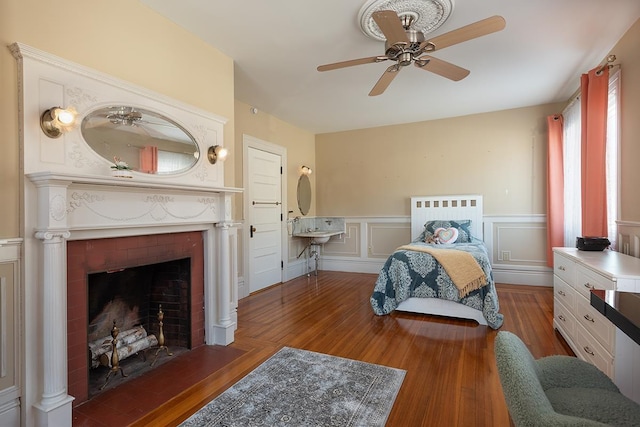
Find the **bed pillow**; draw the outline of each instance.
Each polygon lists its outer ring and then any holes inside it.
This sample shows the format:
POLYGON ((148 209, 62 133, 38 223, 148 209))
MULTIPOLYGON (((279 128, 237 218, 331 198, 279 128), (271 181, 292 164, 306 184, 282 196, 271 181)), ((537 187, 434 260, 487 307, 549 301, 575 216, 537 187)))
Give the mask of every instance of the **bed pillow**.
POLYGON ((437 243, 446 244, 455 243, 458 238, 459 234, 458 229, 454 227, 448 228, 437 228, 434 233, 434 237, 437 243))
POLYGON ((468 243, 472 241, 472 237, 469 228, 472 220, 434 220, 432 221, 428 221, 425 225, 424 231, 421 240, 425 241, 434 240, 435 231, 439 228, 456 228, 458 232, 458 236, 454 243, 468 243))

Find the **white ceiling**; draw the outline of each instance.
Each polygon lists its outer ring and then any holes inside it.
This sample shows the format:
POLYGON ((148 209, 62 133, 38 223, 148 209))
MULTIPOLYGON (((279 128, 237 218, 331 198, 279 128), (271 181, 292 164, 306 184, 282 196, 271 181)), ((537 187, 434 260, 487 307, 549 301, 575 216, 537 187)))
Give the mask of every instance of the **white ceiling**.
MULTIPOLYGON (((369 97, 368 93, 390 63, 369 64, 319 73, 316 69, 318 65, 384 54, 384 43, 367 37, 360 29, 357 15, 367 0, 179 0, 141 0, 147 5, 200 37, 234 60, 235 72, 235 98, 314 134, 436 119, 536 105, 567 100, 577 90, 580 74, 599 64, 631 25, 640 17, 640 0, 455 0, 452 14, 443 26, 426 36, 429 38, 494 15, 501 15, 507 20, 503 31, 478 38, 435 52, 433 56, 471 70, 471 74, 463 80, 455 82, 414 67, 406 67, 381 96, 369 97)), ((617 63, 624 64, 625 58, 618 57, 617 63)))

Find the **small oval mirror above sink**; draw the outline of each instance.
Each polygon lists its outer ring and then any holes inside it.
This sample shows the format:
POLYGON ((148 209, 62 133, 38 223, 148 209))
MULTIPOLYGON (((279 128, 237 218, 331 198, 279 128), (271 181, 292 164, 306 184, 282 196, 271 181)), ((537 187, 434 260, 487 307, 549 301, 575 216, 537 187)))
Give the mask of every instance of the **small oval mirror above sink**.
POLYGON ((309 212, 311 201, 312 194, 311 193, 311 186, 309 178, 305 173, 299 177, 298 181, 297 190, 297 197, 299 210, 302 215, 307 215, 309 212))
POLYGON ((88 145, 99 155, 112 163, 116 157, 125 162, 135 171, 152 174, 167 175, 185 172, 196 164, 200 156, 198 145, 192 135, 180 125, 159 113, 129 106, 111 106, 98 109, 86 115, 81 124, 81 133, 88 145))

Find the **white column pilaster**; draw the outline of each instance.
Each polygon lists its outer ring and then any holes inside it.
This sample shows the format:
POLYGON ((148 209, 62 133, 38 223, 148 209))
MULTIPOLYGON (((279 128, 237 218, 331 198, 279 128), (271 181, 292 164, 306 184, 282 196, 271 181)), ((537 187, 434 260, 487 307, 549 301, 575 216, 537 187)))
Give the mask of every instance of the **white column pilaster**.
POLYGON ((230 314, 231 302, 231 284, 230 259, 229 230, 234 224, 230 222, 220 222, 215 224, 218 231, 217 241, 218 251, 218 269, 216 273, 217 283, 216 302, 217 314, 214 340, 216 344, 226 345, 231 343, 234 339, 235 324, 232 322, 230 314))
POLYGON ((72 402, 74 398, 67 394, 67 297, 66 274, 66 240, 70 235, 69 231, 65 230, 41 231, 36 233, 36 238, 42 240, 42 258, 43 264, 42 275, 39 279, 42 296, 42 340, 41 344, 43 365, 42 380, 43 388, 40 401, 35 405, 40 412, 39 425, 48 426, 71 425, 72 402))
POLYGON ((45 179, 35 183, 37 188, 38 208, 37 225, 35 237, 43 243, 38 255, 42 257, 37 286, 42 298, 42 322, 40 347, 42 362, 41 396, 35 406, 37 410, 38 426, 45 427, 72 426, 72 402, 74 398, 68 394, 67 319, 67 280, 66 240, 70 237, 67 214, 67 190, 70 182, 63 179, 45 179))

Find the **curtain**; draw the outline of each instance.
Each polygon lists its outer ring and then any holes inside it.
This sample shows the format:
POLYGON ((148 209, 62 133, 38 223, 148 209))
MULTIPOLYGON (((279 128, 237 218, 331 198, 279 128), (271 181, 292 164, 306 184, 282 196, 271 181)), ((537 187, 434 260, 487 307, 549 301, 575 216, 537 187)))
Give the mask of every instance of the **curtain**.
POLYGON ((582 120, 581 144, 582 152, 581 162, 582 184, 581 190, 582 196, 582 236, 607 236, 608 231, 607 220, 606 165, 606 143, 609 71, 607 66, 602 70, 594 69, 581 76, 581 98, 582 120))
POLYGON ((547 175, 547 265, 553 267, 553 258, 552 247, 564 247, 564 198, 563 147, 563 119, 562 115, 547 116, 548 132, 547 175))
POLYGON ((158 169, 158 148, 155 146, 146 146, 140 150, 140 171, 146 173, 157 173, 158 169))

